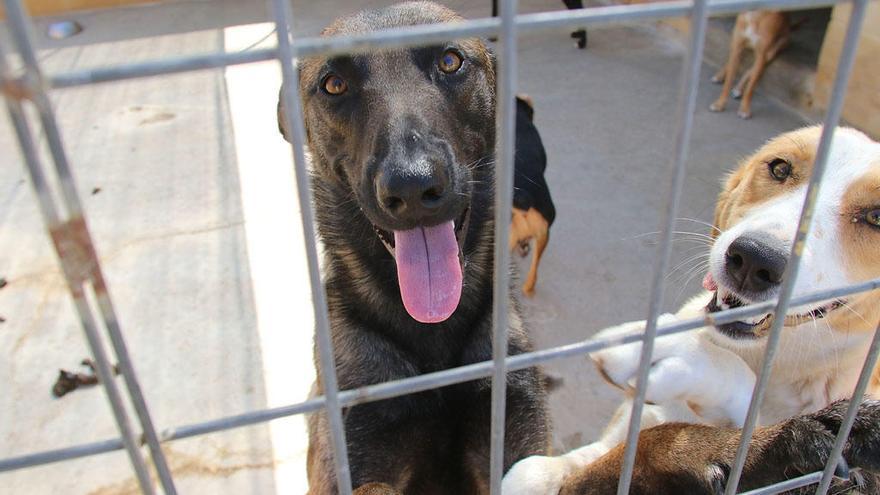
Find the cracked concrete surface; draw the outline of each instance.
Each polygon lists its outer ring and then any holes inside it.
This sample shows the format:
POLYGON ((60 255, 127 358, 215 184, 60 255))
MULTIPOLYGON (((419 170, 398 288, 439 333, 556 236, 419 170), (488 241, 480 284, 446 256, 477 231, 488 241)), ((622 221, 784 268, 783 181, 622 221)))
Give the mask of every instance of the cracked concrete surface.
MULTIPOLYGON (((293 247, 287 255, 271 251, 272 236, 259 237, 257 225, 266 220, 295 223, 298 214, 291 205, 280 220, 264 205, 253 206, 260 176, 288 169, 287 157, 248 142, 247 130, 264 124, 268 140, 284 148, 273 128, 276 69, 244 66, 235 72, 203 71, 64 90, 52 93, 76 179, 126 339, 157 426, 167 428, 275 405, 291 397, 303 399, 311 371, 309 330, 295 328, 287 344, 265 346, 266 332, 290 333, 264 301, 271 298, 310 329, 308 288, 296 232, 283 239, 293 247), (295 274, 283 291, 265 283, 266 273, 288 260, 295 274)), ((582 340, 607 325, 645 317, 657 228, 665 205, 682 46, 661 36, 649 25, 591 29, 588 50, 574 50, 566 33, 542 33, 521 38, 519 90, 534 97, 537 123, 549 155, 548 180, 559 212, 527 314, 538 348, 582 340)), ((78 390, 56 401, 49 393, 59 368, 72 368, 89 355, 27 179, 10 125, 0 117, 0 275, 10 283, 0 291, 0 378, 5 392, 0 399, 0 457, 117 437, 101 387, 78 390)), ((85 33, 62 43, 40 37, 41 57, 50 72, 220 50, 246 49, 272 30, 258 25, 232 45, 226 27, 266 20, 263 1, 203 0, 77 15, 85 33)), ((168 451, 181 493, 288 493, 301 491, 303 439, 294 423, 289 431, 261 425, 169 443, 168 451), (295 464, 287 483, 279 481, 279 466, 295 464)), ((753 121, 740 121, 733 112, 712 115, 707 109, 718 89, 708 84, 709 68, 704 68, 681 212, 680 230, 706 232, 721 176, 770 136, 804 124, 796 115, 757 94, 753 121)), ((582 357, 545 366, 565 383, 550 399, 557 448, 570 448, 595 438, 620 399, 582 357)), ((116 453, 0 474, 0 486, 12 493, 120 494, 133 492, 126 454, 116 453)), ((683 265, 668 278, 666 308, 672 309, 698 288, 701 273, 693 271, 701 246, 678 241, 671 266, 683 265)), ((312 35, 336 15, 385 2, 295 2, 297 28, 312 35)), ((488 15, 490 3, 447 2, 469 17, 488 15)), ((521 11, 561 10, 561 1, 523 0, 521 11)))

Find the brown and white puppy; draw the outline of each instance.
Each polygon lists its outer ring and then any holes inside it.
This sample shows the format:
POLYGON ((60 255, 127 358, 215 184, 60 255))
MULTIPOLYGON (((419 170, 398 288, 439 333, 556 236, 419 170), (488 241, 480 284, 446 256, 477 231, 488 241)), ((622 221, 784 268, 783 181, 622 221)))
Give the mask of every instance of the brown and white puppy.
POLYGON ((530 250, 530 245, 534 240, 535 248, 528 273, 522 289, 526 297, 534 294, 539 263, 549 240, 549 231, 557 213, 545 177, 547 157, 540 135, 533 121, 534 109, 531 98, 525 95, 519 95, 516 99, 516 143, 512 219, 509 237, 509 249, 518 251, 524 258, 530 250))
MULTIPOLYGON (((714 238, 709 255, 709 271, 703 282, 707 291, 694 298, 676 315, 662 315, 660 324, 777 298, 794 238, 821 131, 817 126, 780 135, 748 158, 726 181, 716 206, 714 238)), ((642 428, 679 421, 698 422, 718 426, 742 426, 765 350, 766 336, 775 316, 768 314, 723 325, 657 338, 649 374, 642 428)), ((770 425, 815 412, 851 395, 874 331, 880 321, 880 290, 789 308, 760 416, 758 425, 770 425)), ((804 246, 800 272, 794 287, 795 296, 880 277, 880 144, 854 129, 836 129, 811 231, 804 246)), ((508 477, 517 476, 516 485, 542 486, 536 490, 509 493, 556 493, 565 478, 612 450, 625 437, 632 401, 627 399, 598 441, 557 458, 539 457, 527 459, 514 466, 508 477)), ((638 343, 603 350, 591 356, 608 382, 632 394, 642 346, 638 343)), ((607 329, 596 336, 603 338, 635 333, 644 328, 644 320, 607 329)), ((701 438, 697 450, 712 449, 723 429, 695 436, 701 438)), ((880 369, 875 369, 868 394, 880 399, 880 369)), ((644 455, 662 457, 663 453, 649 451, 644 455)))
POLYGON ((722 91, 718 98, 710 107, 711 111, 720 112, 724 110, 729 95, 741 100, 738 115, 745 120, 751 117, 751 101, 754 90, 766 67, 789 41, 791 27, 785 14, 779 11, 757 10, 742 13, 737 16, 731 39, 729 56, 726 64, 713 76, 712 81, 716 83, 723 83, 722 91), (743 75, 731 93, 743 51, 748 48, 752 49, 755 55, 753 65, 743 75))

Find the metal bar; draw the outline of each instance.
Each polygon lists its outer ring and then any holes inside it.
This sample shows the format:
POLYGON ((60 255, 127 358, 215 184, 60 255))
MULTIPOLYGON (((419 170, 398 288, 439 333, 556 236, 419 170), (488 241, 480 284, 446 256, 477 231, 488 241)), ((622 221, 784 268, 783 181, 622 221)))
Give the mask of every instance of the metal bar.
POLYGON ((143 430, 143 437, 149 449, 159 479, 165 495, 173 495, 177 493, 172 474, 160 444, 158 435, 141 388, 114 309, 106 286, 100 264, 95 260, 93 275, 92 287, 118 362, 118 367, 128 390, 129 396, 143 430))
POLYGON ((330 427, 337 487, 341 495, 349 495, 352 490, 344 427, 333 351, 325 292, 321 277, 317 251, 317 237, 315 232, 311 190, 304 149, 306 138, 299 92, 299 73, 294 61, 295 54, 290 39, 293 24, 290 0, 273 0, 272 5, 279 51, 279 57, 283 78, 282 94, 284 116, 292 127, 291 142, 305 247, 308 264, 315 320, 315 333, 320 361, 320 375, 326 402, 325 409, 330 427))
POLYGON ((0 461, 0 472, 9 471, 74 459, 122 450, 125 446, 120 438, 95 442, 59 449, 44 451, 6 459, 0 461))
POLYGON ((52 88, 64 88, 137 78, 175 74, 198 70, 212 69, 271 60, 278 57, 277 50, 273 48, 266 48, 230 53, 223 52, 193 55, 171 59, 166 59, 90 69, 85 69, 49 76, 49 82, 52 88))
MULTIPOLYGON (((121 436, 121 442, 126 449, 143 493, 153 494, 153 490, 145 462, 137 445, 137 441, 129 423, 127 415, 115 382, 89 307, 81 286, 77 282, 78 276, 62 258, 62 266, 89 346, 96 363, 96 372, 104 388, 121 436)), ((63 224, 59 221, 58 212, 47 186, 23 109, 18 101, 7 97, 7 106, 10 116, 19 138, 19 142, 32 183, 38 198, 43 219, 61 257, 60 245, 69 229, 67 223, 63 224)), ((6 74, 5 53, 0 49, 3 73, 6 74)))
MULTIPOLYGON (((491 376, 493 369, 491 360, 442 371, 340 392, 339 397, 340 404, 344 407, 367 403, 491 376)), ((320 396, 304 402, 270 409, 249 412, 199 423, 164 430, 159 434, 162 442, 201 435, 254 424, 299 414, 312 412, 324 407, 324 397, 320 396)), ((516 371, 556 360, 578 356, 600 350, 643 340, 643 332, 634 332, 628 335, 602 339, 589 339, 579 342, 507 357, 506 360, 508 371, 516 371)), ((0 472, 76 458, 123 448, 121 440, 116 439, 116 448, 107 450, 105 442, 98 442, 0 460, 0 472)), ((719 312, 703 318, 693 318, 658 327, 657 333, 658 337, 684 332, 708 325, 729 323, 768 312, 775 306, 774 300, 719 312)), ((880 278, 852 286, 817 292, 795 298, 791 301, 795 306, 836 298, 880 288, 880 278)))
POLYGON ((679 123, 676 133, 675 150, 675 158, 672 164, 673 173, 667 200, 667 213, 662 228, 662 245, 656 261, 651 289, 651 300, 646 325, 644 342, 641 351, 635 394, 627 433, 623 464, 617 490, 618 495, 628 495, 634 468, 642 414, 647 388, 646 384, 657 331, 657 319, 661 311, 665 279, 672 247, 672 240, 683 185, 697 95, 703 58, 703 51, 707 21, 707 0, 694 0, 693 10, 691 16, 691 36, 686 58, 682 68, 682 85, 678 100, 677 119, 679 123))
MULTIPOLYGON (((49 227, 71 291, 75 299, 84 298, 82 291, 84 282, 91 278, 93 290, 119 364, 119 369, 122 375, 151 453, 152 461, 164 491, 168 495, 176 495, 174 483, 143 396, 111 303, 103 276, 85 220, 55 115, 43 84, 43 79, 30 33, 30 22, 19 0, 7 0, 6 5, 13 37, 24 62, 28 79, 32 84, 32 99, 38 110, 40 118, 60 182, 69 220, 66 224, 56 229, 49 227), (78 256, 65 256, 64 245, 70 241, 78 256)), ((101 358, 95 353, 97 368, 106 368, 107 374, 101 377, 101 381, 113 381, 109 361, 101 364, 101 358)), ((77 302, 77 308, 84 323, 86 314, 92 319, 92 310, 87 304, 81 305, 77 302)), ((146 481, 152 490, 152 483, 147 476, 146 481)))
POLYGON ((161 432, 163 441, 193 437, 251 425, 300 414, 304 414, 317 411, 324 407, 326 402, 323 395, 300 403, 241 414, 195 424, 166 429, 161 432))
POLYGON ((121 434, 121 439, 126 448, 141 489, 144 494, 155 494, 146 463, 140 450, 138 437, 131 426, 107 356, 90 308, 81 287, 77 283, 67 264, 62 263, 69 289, 73 295, 75 306, 87 339, 95 364, 95 368, 99 381, 104 387, 111 405, 116 422, 121 434))
POLYGON ((820 472, 815 472, 795 478, 746 492, 743 492, 739 495, 769 495, 776 494, 795 489, 811 485, 819 481, 821 474, 820 472))
POLYGON ((851 398, 844 420, 841 425, 822 475, 821 481, 816 491, 816 495, 824 495, 829 488, 836 468, 841 457, 845 444, 870 381, 880 352, 880 323, 877 328, 865 359, 864 365, 851 398))
POLYGON ((868 0, 853 0, 853 7, 839 61, 827 113, 823 124, 823 128, 795 239, 783 279, 779 297, 768 339, 764 359, 758 375, 743 430, 740 444, 728 480, 725 495, 734 495, 746 460, 750 441, 758 418, 759 410, 767 385, 780 338, 783 325, 800 267, 800 263, 820 189, 834 132, 840 120, 846 88, 855 58, 856 49, 868 0))
POLYGON ((517 11, 517 0, 503 0, 500 7, 501 31, 497 60, 496 134, 495 153, 497 158, 495 172, 495 224, 493 300, 493 325, 492 344, 493 370, 491 390, 490 482, 490 494, 501 495, 501 483, 504 472, 504 446, 506 415, 507 373, 506 359, 508 348, 508 337, 510 285, 510 256, 506 240, 509 235, 513 192, 515 125, 516 117, 515 96, 517 84, 517 37, 515 19, 517 11))
MULTIPOLYGON (((483 18, 456 23, 388 29, 351 37, 303 37, 292 42, 292 48, 299 56, 359 53, 382 48, 413 46, 445 41, 451 38, 497 36, 502 22, 496 18, 483 18)), ((279 56, 276 49, 256 49, 243 52, 192 55, 176 59, 151 61, 56 74, 49 77, 51 88, 64 88, 96 83, 169 74, 270 60, 279 56)), ((637 22, 691 15, 691 3, 687 1, 673 1, 648 4, 609 6, 566 11, 517 15, 516 28, 522 33, 637 22)), ((833 5, 846 0, 721 0, 707 6, 710 15, 729 14, 747 10, 771 7, 777 10, 785 10, 833 5)))

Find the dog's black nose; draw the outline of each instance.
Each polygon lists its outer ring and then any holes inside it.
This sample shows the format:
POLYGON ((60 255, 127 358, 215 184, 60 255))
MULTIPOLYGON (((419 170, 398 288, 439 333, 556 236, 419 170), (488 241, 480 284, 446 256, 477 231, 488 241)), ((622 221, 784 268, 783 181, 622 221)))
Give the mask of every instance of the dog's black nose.
POLYGON ((377 197, 382 208, 399 220, 416 221, 437 213, 446 205, 448 197, 447 191, 449 187, 447 174, 441 167, 423 162, 414 166, 395 166, 380 173, 377 179, 377 197))
POLYGON ((725 260, 725 271, 741 289, 757 293, 763 292, 780 284, 787 262, 788 254, 780 241, 766 236, 744 235, 734 240, 727 250, 725 260))

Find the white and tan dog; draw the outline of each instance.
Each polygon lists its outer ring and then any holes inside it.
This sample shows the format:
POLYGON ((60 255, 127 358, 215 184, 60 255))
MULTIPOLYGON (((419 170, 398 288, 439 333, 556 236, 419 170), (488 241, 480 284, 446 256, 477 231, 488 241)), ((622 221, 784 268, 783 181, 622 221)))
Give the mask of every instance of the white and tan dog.
MULTIPOLYGON (((776 298, 789 257, 821 132, 817 126, 780 135, 767 143, 727 178, 717 204, 709 269, 703 284, 707 291, 694 298, 676 315, 663 315, 659 324, 776 298)), ((648 381, 647 398, 642 428, 675 421, 742 426, 765 349, 766 336, 774 317, 769 314, 746 320, 657 339, 648 381)), ((880 320, 880 289, 868 292, 789 309, 759 420, 762 426, 821 409, 835 400, 851 396, 873 333, 880 320)), ((880 277, 880 145, 854 129, 838 128, 834 134, 827 168, 794 289, 795 296, 880 277)), ((504 494, 557 494, 568 476, 576 473, 620 443, 625 435, 631 403, 629 399, 620 407, 599 441, 558 457, 533 456, 516 463, 504 479, 504 494)), ((638 343, 605 350, 592 355, 604 378, 631 395, 642 345, 638 343)), ((643 320, 604 330, 599 337, 636 332, 645 327, 643 320)), ((869 391, 875 398, 880 394, 880 368, 875 368, 869 391)))

